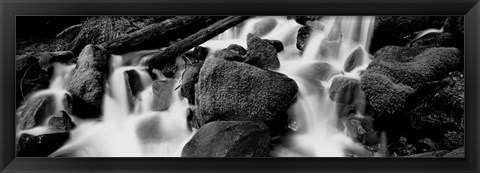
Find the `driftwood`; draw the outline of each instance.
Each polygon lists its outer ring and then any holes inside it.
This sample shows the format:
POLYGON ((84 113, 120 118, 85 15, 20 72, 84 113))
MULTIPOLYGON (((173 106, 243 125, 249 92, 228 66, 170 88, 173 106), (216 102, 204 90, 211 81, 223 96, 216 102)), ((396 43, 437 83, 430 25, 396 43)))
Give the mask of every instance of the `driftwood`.
POLYGON ((164 63, 171 61, 181 54, 185 52, 194 47, 199 45, 220 34, 226 30, 240 23, 249 18, 248 16, 230 16, 223 19, 199 31, 192 35, 169 46, 152 56, 152 58, 148 60, 146 64, 150 68, 156 69, 161 68, 164 63))
POLYGON ((105 43, 101 45, 109 52, 113 54, 123 54, 132 51, 150 49, 168 46, 171 42, 175 41, 180 38, 184 38, 216 22, 225 18, 224 16, 181 16, 168 19, 160 23, 151 25, 147 27, 129 34, 118 37, 105 43))

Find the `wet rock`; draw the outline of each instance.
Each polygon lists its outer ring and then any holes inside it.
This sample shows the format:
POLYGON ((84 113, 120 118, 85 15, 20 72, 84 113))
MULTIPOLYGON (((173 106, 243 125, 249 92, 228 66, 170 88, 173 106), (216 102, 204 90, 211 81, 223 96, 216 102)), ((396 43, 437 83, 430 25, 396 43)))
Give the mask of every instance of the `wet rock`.
POLYGON ((128 70, 124 72, 124 77, 126 85, 127 98, 130 105, 130 109, 133 109, 134 104, 138 94, 145 89, 141 82, 141 79, 139 73, 135 70, 128 70))
POLYGON ((264 124, 245 121, 216 121, 207 124, 198 130, 189 142, 185 146, 182 151, 182 157, 264 157, 268 156, 270 139, 268 128, 264 124))
POLYGON ((152 85, 153 85, 153 91, 154 97, 152 105, 152 111, 163 111, 168 109, 171 103, 172 98, 175 85, 176 81, 172 79, 161 80, 159 79, 160 80, 155 80, 152 85))
POLYGON ((162 137, 162 133, 160 131, 161 127, 160 129, 161 120, 159 116, 155 116, 148 118, 141 121, 139 123, 136 130, 136 134, 142 143, 158 142, 160 141, 162 137))
POLYGON ((67 132, 75 128, 76 126, 72 121, 69 115, 64 111, 59 111, 51 117, 50 118, 48 121, 48 125, 51 127, 53 127, 58 130, 67 132))
POLYGON ((195 85, 198 81, 200 70, 205 62, 200 62, 198 63, 191 65, 193 66, 188 66, 185 71, 182 78, 181 90, 180 92, 181 96, 182 96, 188 99, 190 104, 195 104, 195 85))
POLYGON ((253 29, 252 34, 256 35, 260 37, 264 36, 272 31, 277 25, 277 21, 273 18, 267 18, 258 22, 253 25, 253 29))
POLYGON ((310 27, 304 26, 299 29, 297 35, 297 40, 296 47, 300 50, 304 50, 305 47, 307 43, 308 39, 310 35, 311 30, 310 27))
POLYGON ((296 83, 285 75, 258 68, 247 64, 215 58, 209 58, 205 63, 200 72, 199 82, 196 88, 196 93, 198 100, 198 109, 197 114, 206 122, 219 120, 230 121, 261 121, 270 124, 278 113, 286 110, 291 105, 295 98, 298 90, 296 83))
POLYGON ((443 157, 449 158, 456 157, 463 157, 461 158, 465 157, 465 148, 463 147, 456 149, 444 155, 443 157))
POLYGON ((375 52, 379 49, 387 45, 395 45, 404 46, 410 41, 404 37, 414 34, 415 32, 422 31, 428 29, 435 28, 440 29, 443 25, 447 17, 441 16, 377 16, 375 20, 374 29, 373 35, 369 52, 371 53, 375 52))
POLYGON ((278 40, 270 40, 266 39, 265 41, 267 41, 270 45, 274 46, 274 47, 278 53, 279 52, 280 52, 284 50, 284 47, 282 42, 278 40))
POLYGON ((356 79, 347 77, 340 76, 334 78, 330 87, 329 92, 329 96, 331 100, 336 102, 338 103, 349 104, 353 104, 356 102, 360 102, 359 98, 364 98, 364 92, 360 90, 359 83, 360 81, 356 79))
POLYGON ((398 84, 394 83, 390 78, 384 75, 376 73, 365 73, 362 78, 360 86, 362 91, 364 91, 368 102, 372 107, 372 109, 378 113, 378 115, 391 115, 395 113, 404 108, 407 99, 415 90, 409 86, 400 83, 398 84))
POLYGON ((373 119, 371 118, 362 118, 352 117, 347 120, 346 121, 346 128, 348 129, 350 136, 360 143, 367 145, 374 145, 379 143, 380 139, 378 134, 373 128, 373 119))
POLYGON ((228 49, 223 49, 214 53, 214 57, 223 59, 231 61, 243 62, 245 60, 243 56, 240 55, 234 51, 227 48, 228 49))
POLYGON ((391 78, 397 83, 401 83, 412 87, 413 88, 418 88, 424 85, 428 82, 446 75, 450 72, 457 69, 462 65, 463 59, 462 53, 457 48, 431 48, 424 51, 407 62, 403 62, 382 60, 384 58, 376 58, 371 62, 367 68, 367 73, 376 73, 383 74, 391 78))
POLYGON ((54 102, 53 97, 44 96, 46 97, 29 98, 25 104, 17 110, 17 129, 20 130, 25 130, 30 129, 46 121, 47 117, 54 114, 55 112, 54 102))
POLYGON ((16 58, 16 64, 16 105, 17 109, 33 92, 48 88, 49 84, 49 78, 48 74, 45 70, 41 69, 38 59, 32 56, 24 55, 16 58))
MULTIPOLYGON (((47 122, 47 118, 55 114, 57 110, 55 101, 53 96, 40 96, 36 97, 29 97, 25 104, 18 108, 16 112, 17 119, 17 130, 25 130, 30 129, 39 125, 47 122)), ((62 99, 63 112, 72 113, 72 102, 71 97, 66 93, 62 99)))
POLYGON ((241 46, 236 44, 232 44, 230 45, 226 48, 237 53, 238 54, 243 56, 247 54, 247 50, 241 46))
POLYGON ((76 116, 83 117, 97 117, 101 112, 102 101, 105 89, 105 84, 109 69, 108 60, 109 55, 104 48, 96 45, 87 45, 82 51, 79 56, 75 72, 70 82, 67 87, 67 90, 72 94, 74 107, 73 111, 76 116))
POLYGON ((46 134, 43 135, 35 136, 27 134, 23 134, 18 140, 17 151, 17 157, 46 157, 48 156, 57 150, 62 146, 63 146, 70 136, 69 132, 64 132, 60 133, 46 134))
POLYGON ((319 19, 323 18, 323 16, 295 16, 293 17, 296 22, 302 25, 306 25, 307 23, 307 21, 321 20, 319 19))
POLYGON ((258 37, 252 34, 248 34, 247 39, 247 47, 248 51, 244 62, 251 65, 262 68, 267 69, 276 69, 280 67, 280 63, 277 57, 277 52, 274 46, 270 45, 268 41, 261 39, 258 37))
POLYGON ((320 48, 319 52, 320 58, 334 58, 338 57, 339 50, 341 45, 341 41, 333 41, 323 40, 320 46, 320 48))
POLYGON ((362 48, 360 47, 359 47, 353 51, 348 57, 344 65, 344 71, 346 72, 350 72, 355 68, 361 65, 362 63, 363 57, 365 53, 364 53, 362 48))

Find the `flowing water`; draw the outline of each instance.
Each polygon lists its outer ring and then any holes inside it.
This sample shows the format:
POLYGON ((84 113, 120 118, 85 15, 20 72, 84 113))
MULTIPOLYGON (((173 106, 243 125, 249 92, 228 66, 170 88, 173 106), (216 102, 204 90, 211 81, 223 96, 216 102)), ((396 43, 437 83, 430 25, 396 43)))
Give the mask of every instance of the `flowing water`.
MULTIPOLYGON (((299 51, 296 47, 297 31, 301 26, 292 19, 288 19, 284 17, 257 17, 249 19, 239 26, 234 27, 213 39, 201 45, 211 49, 210 56, 215 51, 225 48, 230 44, 238 44, 246 48, 246 40, 247 34, 253 31, 256 23, 269 18, 273 18, 276 22, 276 26, 261 38, 279 40, 284 44, 285 50, 277 54, 282 65, 277 71, 290 77, 296 81, 299 87, 298 99, 288 111, 294 122, 303 130, 299 130, 288 137, 288 144, 285 148, 277 147, 272 153, 276 156, 303 156, 336 157, 346 156, 346 151, 361 151, 362 147, 351 139, 350 134, 338 125, 341 121, 338 117, 335 103, 328 96, 328 91, 334 77, 343 76, 359 79, 359 73, 366 68, 370 60, 367 52, 372 31, 374 17, 355 17, 345 16, 339 17, 327 16, 318 21, 311 23, 318 28, 313 30, 303 51, 299 51), (341 73, 329 78, 319 79, 312 75, 309 67, 316 63, 328 63, 341 73), (343 68, 348 56, 359 47, 364 52, 358 65, 351 72, 344 72, 343 68)), ((168 110, 162 111, 151 111, 151 106, 153 102, 152 79, 140 64, 142 57, 147 57, 157 50, 145 50, 119 55, 112 55, 111 62, 112 72, 107 85, 102 107, 104 112, 101 118, 93 120, 85 120, 72 115, 73 120, 78 125, 71 133, 71 139, 51 156, 100 157, 161 157, 180 156, 182 148, 195 133, 195 129, 190 128, 187 124, 187 113, 190 106, 187 100, 181 97, 175 88, 179 84, 178 80, 172 90, 173 96, 168 110), (142 83, 145 89, 138 94, 133 110, 129 109, 124 72, 132 69, 140 74, 142 83)), ((40 95, 51 94, 56 96, 57 110, 63 109, 60 103, 65 92, 65 84, 69 82, 73 66, 56 66, 51 86, 48 90, 39 92, 40 95)), ((39 131, 46 126, 35 128, 39 131)))

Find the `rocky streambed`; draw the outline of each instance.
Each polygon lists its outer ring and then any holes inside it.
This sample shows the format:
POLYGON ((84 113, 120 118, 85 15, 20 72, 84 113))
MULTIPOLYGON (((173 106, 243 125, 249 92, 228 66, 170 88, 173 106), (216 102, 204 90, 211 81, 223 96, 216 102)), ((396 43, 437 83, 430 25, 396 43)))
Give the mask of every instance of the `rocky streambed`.
POLYGON ((218 16, 104 17, 86 17, 80 24, 67 27, 56 23, 55 18, 49 19, 50 32, 45 29, 36 33, 19 33, 17 37, 16 82, 17 157, 79 157, 83 156, 130 157, 163 156, 204 157, 350 156, 375 157, 464 157, 464 124, 463 17, 451 16, 395 16, 359 17, 307 16, 267 17, 218 16))

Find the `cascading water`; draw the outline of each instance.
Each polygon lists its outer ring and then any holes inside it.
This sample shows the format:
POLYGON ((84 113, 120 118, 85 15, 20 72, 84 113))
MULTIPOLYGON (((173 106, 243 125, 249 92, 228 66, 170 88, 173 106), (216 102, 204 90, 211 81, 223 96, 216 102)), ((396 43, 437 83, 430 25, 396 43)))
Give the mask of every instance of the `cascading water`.
MULTIPOLYGON (((240 26, 234 27, 213 39, 201 45, 210 48, 210 54, 231 44, 238 44, 246 48, 246 35, 254 30, 254 24, 264 19, 273 18, 276 22, 275 27, 261 38, 279 40, 284 44, 284 50, 278 54, 281 66, 277 71, 290 77, 296 81, 299 88, 297 100, 289 109, 289 113, 302 130, 299 130, 289 137, 289 149, 274 149, 274 156, 304 156, 337 157, 346 156, 346 151, 361 153, 362 147, 354 142, 338 125, 339 121, 336 109, 336 103, 330 100, 328 91, 334 77, 345 76, 356 79, 360 78, 359 73, 366 68, 370 60, 367 52, 371 35, 374 17, 331 17, 327 16, 316 22, 317 28, 311 33, 303 53, 296 48, 297 31, 301 26, 292 19, 288 19, 284 17, 258 17, 247 20, 240 26), (310 74, 309 67, 314 63, 329 63, 334 69, 342 72, 327 78, 319 78, 310 74), (363 52, 360 62, 354 69, 348 72, 342 70, 349 55, 359 47, 363 52)), ((112 55, 111 62, 112 71, 107 85, 102 107, 103 111, 102 117, 98 120, 84 120, 71 115, 77 126, 71 133, 70 141, 50 156, 101 157, 161 157, 180 156, 183 147, 193 135, 195 130, 187 126, 187 112, 191 106, 186 99, 181 97, 175 87, 172 88, 172 99, 168 110, 162 111, 154 111, 150 109, 153 101, 152 80, 147 72, 140 66, 142 57, 147 57, 157 50, 145 50, 119 55, 112 55), (141 75, 141 82, 145 89, 138 94, 132 110, 130 110, 127 98, 126 85, 123 74, 127 70, 134 70, 141 75)), ((50 89, 37 94, 65 94, 65 84, 69 82, 74 66, 56 67, 50 89)), ((62 95, 54 101, 60 106, 62 95)), ((46 132, 35 132, 39 134, 46 132)), ((43 126, 37 129, 46 128, 43 126)))

